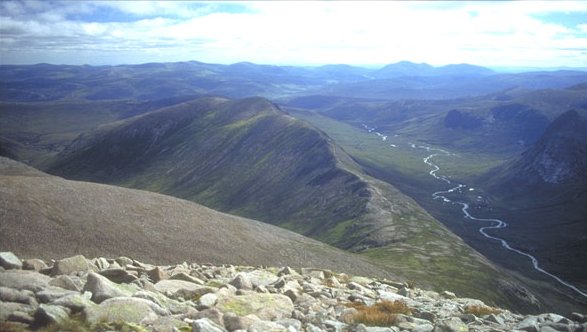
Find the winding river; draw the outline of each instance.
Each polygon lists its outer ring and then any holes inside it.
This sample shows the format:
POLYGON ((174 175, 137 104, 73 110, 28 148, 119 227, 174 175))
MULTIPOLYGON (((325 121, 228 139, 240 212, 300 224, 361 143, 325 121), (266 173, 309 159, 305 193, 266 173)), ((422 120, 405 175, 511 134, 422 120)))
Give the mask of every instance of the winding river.
MULTIPOLYGON (((553 279, 560 284, 574 291, 587 299, 587 293, 581 290, 575 286, 563 280, 559 277, 541 268, 537 259, 530 254, 510 246, 507 241, 494 235, 488 234, 487 230, 507 228, 508 224, 504 221, 499 219, 479 218, 472 215, 469 210, 470 206, 465 202, 449 199, 446 195, 452 193, 461 193, 467 187, 465 184, 455 183, 445 176, 438 175, 437 172, 440 171, 440 167, 432 161, 435 157, 443 156, 447 157, 453 155, 446 150, 410 143, 410 148, 415 149, 421 149, 425 150, 431 154, 423 158, 423 162, 433 169, 428 172, 432 177, 449 185, 450 189, 439 191, 432 193, 433 199, 460 206, 463 214, 464 218, 485 224, 485 226, 480 227, 479 231, 485 238, 498 241, 502 247, 510 251, 528 258, 531 262, 535 270, 553 279)), ((373 128, 363 124, 363 126, 369 133, 373 133, 380 137, 385 142, 388 137, 378 132, 373 128)), ((397 148, 398 144, 390 144, 390 147, 397 148)), ((474 188, 468 188, 469 191, 474 191, 474 188)))

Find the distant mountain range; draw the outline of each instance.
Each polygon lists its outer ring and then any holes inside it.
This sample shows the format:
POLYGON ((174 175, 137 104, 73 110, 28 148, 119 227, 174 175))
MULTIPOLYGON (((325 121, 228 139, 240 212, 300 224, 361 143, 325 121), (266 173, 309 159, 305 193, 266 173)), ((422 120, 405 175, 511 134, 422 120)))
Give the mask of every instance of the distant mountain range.
POLYGON ((380 78, 410 77, 443 76, 457 76, 461 77, 474 76, 481 76, 495 74, 495 72, 487 68, 466 64, 456 64, 439 67, 434 67, 424 63, 419 64, 406 61, 402 61, 397 63, 387 65, 373 73, 373 77, 380 78))
POLYGON ((508 74, 496 73, 487 68, 465 64, 436 67, 425 64, 417 64, 405 61, 388 65, 380 69, 370 69, 345 65, 329 65, 318 67, 300 67, 261 65, 245 62, 229 65, 209 64, 195 61, 174 63, 153 63, 138 65, 100 66, 77 66, 41 64, 28 66, 12 65, 0 65, 0 101, 27 101, 77 100, 82 99, 94 101, 120 99, 154 100, 179 96, 216 95, 237 98, 260 96, 271 98, 315 94, 364 98, 393 99, 446 99, 482 95, 510 88, 565 88, 587 80, 587 71, 563 71, 508 74))

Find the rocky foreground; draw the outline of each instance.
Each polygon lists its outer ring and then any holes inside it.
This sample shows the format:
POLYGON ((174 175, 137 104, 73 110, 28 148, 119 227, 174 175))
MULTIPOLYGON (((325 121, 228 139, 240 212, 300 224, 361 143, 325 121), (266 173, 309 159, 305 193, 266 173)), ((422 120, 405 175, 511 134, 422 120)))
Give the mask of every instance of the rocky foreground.
POLYGON ((10 252, 1 252, 0 260, 0 331, 185 331, 208 332, 238 331, 307 332, 333 331, 388 332, 411 331, 423 332, 436 331, 526 331, 530 332, 573 331, 587 331, 587 316, 577 313, 568 318, 550 313, 533 316, 518 315, 505 310, 491 307, 478 300, 457 297, 448 291, 440 293, 418 289, 399 282, 338 274, 328 270, 279 268, 185 263, 172 266, 155 266, 124 257, 113 259, 100 258, 88 259, 80 255, 50 262, 34 259, 21 260, 10 252))

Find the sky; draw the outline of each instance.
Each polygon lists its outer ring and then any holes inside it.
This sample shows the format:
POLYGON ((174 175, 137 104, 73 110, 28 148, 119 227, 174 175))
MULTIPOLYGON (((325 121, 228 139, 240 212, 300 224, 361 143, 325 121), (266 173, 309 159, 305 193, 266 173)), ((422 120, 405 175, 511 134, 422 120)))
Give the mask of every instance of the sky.
POLYGON ((405 60, 436 65, 467 63, 491 67, 587 67, 587 1, 500 1, 494 2, 356 1, 205 2, 105 1, 0 1, 0 64, 33 64, 38 63, 108 65, 156 62, 198 61, 227 64, 245 61, 261 64, 302 65, 345 64, 376 67, 405 60))

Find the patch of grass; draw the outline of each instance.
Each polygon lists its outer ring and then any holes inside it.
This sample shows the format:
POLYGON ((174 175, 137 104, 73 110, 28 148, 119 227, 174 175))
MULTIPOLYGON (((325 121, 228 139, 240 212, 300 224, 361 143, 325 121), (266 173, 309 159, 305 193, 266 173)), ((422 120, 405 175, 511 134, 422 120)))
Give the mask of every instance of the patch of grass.
POLYGON ((53 323, 41 328, 36 331, 45 332, 61 332, 59 331, 77 332, 105 331, 107 329, 95 329, 79 315, 75 315, 70 317, 70 318, 59 323, 53 323))
POLYGON ((407 282, 406 280, 407 286, 410 289, 414 289, 418 286, 417 285, 416 281, 412 280, 408 280, 407 282))
POLYGON ((138 324, 127 322, 118 321, 118 322, 101 323, 94 327, 93 331, 98 331, 103 332, 109 331, 132 332, 147 332, 148 330, 144 327, 138 324))
POLYGON ((348 229, 355 221, 353 218, 349 220, 343 221, 336 224, 333 228, 329 229, 324 233, 319 236, 318 239, 326 243, 336 243, 342 240, 348 229))
POLYGON ((353 317, 354 323, 361 323, 370 326, 393 326, 397 321, 397 315, 400 314, 410 315, 412 310, 402 301, 395 301, 385 301, 379 302, 371 306, 367 306, 359 303, 352 303, 347 306, 357 309, 357 313, 353 317))
POLYGON ((206 283, 206 286, 211 287, 219 288, 226 284, 216 280, 211 280, 206 283))
POLYGON ((466 314, 472 314, 478 317, 479 317, 492 314, 497 314, 501 313, 501 310, 496 308, 484 305, 467 305, 464 310, 466 314))

